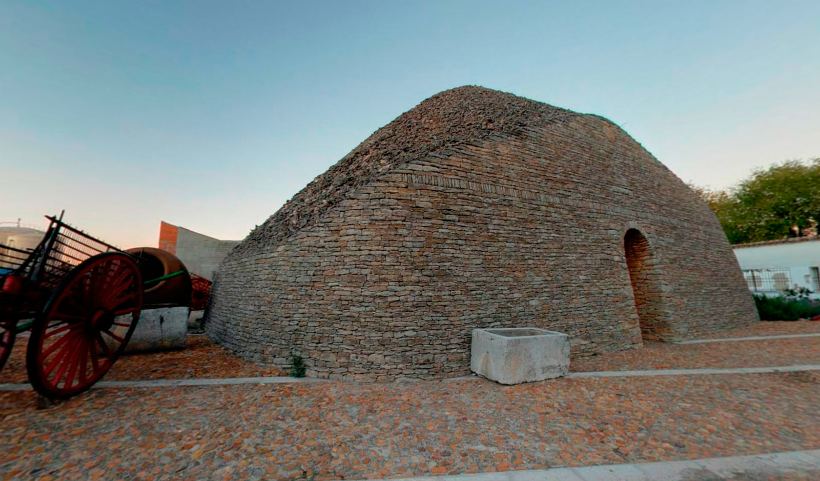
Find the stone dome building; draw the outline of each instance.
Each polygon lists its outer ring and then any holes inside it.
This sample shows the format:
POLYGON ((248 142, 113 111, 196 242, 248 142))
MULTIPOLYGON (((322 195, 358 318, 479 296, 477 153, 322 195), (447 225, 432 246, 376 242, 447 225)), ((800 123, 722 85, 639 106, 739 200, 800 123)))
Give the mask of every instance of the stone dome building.
POLYGON ((679 340, 753 322, 758 317, 735 258, 715 216, 684 183, 615 124, 598 116, 581 114, 482 87, 460 87, 433 96, 379 130, 290 200, 228 255, 218 271, 206 323, 209 336, 244 357, 287 367, 291 353, 303 356, 310 376, 379 379, 402 377, 443 377, 468 374, 471 328, 540 326, 570 334, 574 356, 639 347, 644 339, 679 340))

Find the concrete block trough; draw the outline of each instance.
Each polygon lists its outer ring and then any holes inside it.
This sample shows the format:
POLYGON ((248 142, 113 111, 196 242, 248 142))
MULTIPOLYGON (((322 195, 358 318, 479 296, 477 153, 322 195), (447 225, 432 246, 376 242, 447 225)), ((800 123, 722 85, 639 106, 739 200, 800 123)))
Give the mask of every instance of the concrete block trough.
POLYGON ((502 384, 514 384, 537 381, 563 376, 568 374, 570 346, 568 336, 562 333, 538 328, 526 327, 522 328, 504 328, 474 329, 472 333, 471 356, 471 370, 477 374, 502 384))
POLYGON ((139 321, 124 352, 156 351, 181 348, 185 347, 187 332, 189 312, 189 308, 185 306, 174 306, 143 309, 139 321))

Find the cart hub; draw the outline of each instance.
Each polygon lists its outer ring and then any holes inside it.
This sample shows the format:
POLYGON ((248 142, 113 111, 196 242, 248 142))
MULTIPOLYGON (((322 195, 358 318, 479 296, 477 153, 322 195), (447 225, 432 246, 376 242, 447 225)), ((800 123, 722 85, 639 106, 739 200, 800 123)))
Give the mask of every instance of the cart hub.
POLYGON ((93 329, 98 330, 105 330, 110 328, 113 323, 114 317, 111 311, 106 310, 102 309, 98 309, 92 316, 90 321, 90 325, 93 329))

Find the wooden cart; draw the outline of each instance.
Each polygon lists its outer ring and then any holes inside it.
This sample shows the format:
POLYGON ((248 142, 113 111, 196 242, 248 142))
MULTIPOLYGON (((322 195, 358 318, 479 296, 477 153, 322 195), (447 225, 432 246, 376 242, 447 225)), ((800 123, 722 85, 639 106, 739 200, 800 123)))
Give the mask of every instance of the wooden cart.
POLYGON ((5 364, 17 335, 27 330, 31 331, 26 354, 26 367, 30 383, 37 392, 51 399, 65 399, 85 391, 103 377, 122 353, 136 326, 143 303, 143 280, 136 258, 63 222, 61 216, 47 216, 50 225, 41 243, 34 250, 23 250, 0 244, 0 369, 5 364))

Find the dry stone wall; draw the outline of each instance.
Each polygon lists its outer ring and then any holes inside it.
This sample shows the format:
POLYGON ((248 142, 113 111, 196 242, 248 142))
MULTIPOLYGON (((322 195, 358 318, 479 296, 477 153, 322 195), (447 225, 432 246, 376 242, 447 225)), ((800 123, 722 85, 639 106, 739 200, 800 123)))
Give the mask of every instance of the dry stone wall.
POLYGON ((519 124, 515 130, 487 132, 477 140, 461 142, 379 169, 379 174, 333 198, 332 207, 317 211, 301 228, 271 238, 254 234, 227 257, 218 272, 206 325, 209 336, 246 358, 286 366, 291 353, 304 357, 310 376, 386 380, 402 377, 449 377, 468 373, 471 329, 481 327, 541 327, 570 334, 574 356, 632 348, 642 344, 641 327, 664 326, 644 335, 669 340, 690 338, 757 320, 752 300, 721 228, 709 209, 675 176, 618 127, 599 117, 566 113, 556 120, 519 124), (651 318, 639 322, 623 239, 629 229, 636 229, 646 240, 653 281, 651 318))

